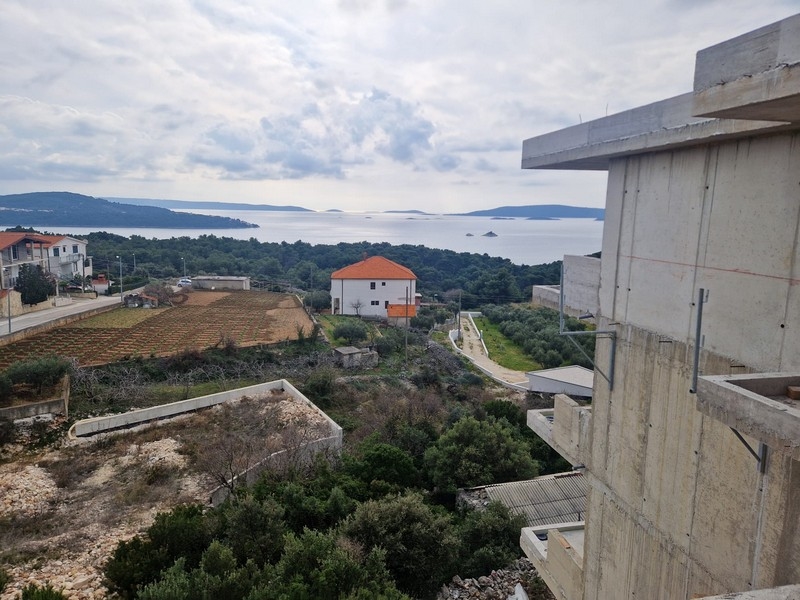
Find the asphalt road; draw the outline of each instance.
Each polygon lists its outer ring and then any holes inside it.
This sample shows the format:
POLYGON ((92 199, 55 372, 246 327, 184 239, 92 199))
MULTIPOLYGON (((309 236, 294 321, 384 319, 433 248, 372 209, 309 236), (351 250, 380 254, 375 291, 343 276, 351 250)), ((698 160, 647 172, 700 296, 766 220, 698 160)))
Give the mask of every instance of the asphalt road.
MULTIPOLYGON (((16 333, 22 330, 40 325, 63 317, 80 313, 100 307, 122 304, 118 295, 112 297, 101 295, 94 299, 73 299, 68 305, 53 307, 18 316, 12 316, 10 322, 10 333, 16 333)), ((1 318, 0 323, 0 335, 9 335, 9 318, 1 318)))

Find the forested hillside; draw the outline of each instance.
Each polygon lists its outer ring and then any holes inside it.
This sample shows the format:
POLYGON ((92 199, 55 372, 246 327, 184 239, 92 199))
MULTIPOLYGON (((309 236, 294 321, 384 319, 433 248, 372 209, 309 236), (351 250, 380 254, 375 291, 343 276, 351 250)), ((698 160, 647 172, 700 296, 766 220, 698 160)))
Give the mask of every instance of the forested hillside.
POLYGON ((430 299, 457 301, 461 289, 462 308, 474 308, 486 303, 498 304, 529 300, 531 285, 558 284, 561 261, 535 266, 517 265, 506 259, 409 245, 394 246, 387 243, 341 243, 334 245, 312 245, 304 242, 274 243, 260 242, 254 239, 242 240, 207 235, 196 238, 183 237, 166 240, 147 239, 139 236, 125 237, 98 231, 87 236, 96 272, 107 268, 114 275, 119 271, 116 256, 122 256, 124 276, 133 272, 134 257, 138 274, 158 278, 175 277, 183 274, 183 258, 189 275, 208 274, 246 276, 266 282, 279 282, 304 290, 330 290, 330 272, 370 256, 381 255, 410 268, 418 278, 417 289, 430 299))
POLYGON ((136 206, 68 192, 36 192, 32 193, 0 195, 0 223, 12 227, 41 227, 46 226, 69 227, 143 227, 166 228, 249 228, 257 226, 238 219, 226 217, 176 212, 167 209, 150 206, 136 206))

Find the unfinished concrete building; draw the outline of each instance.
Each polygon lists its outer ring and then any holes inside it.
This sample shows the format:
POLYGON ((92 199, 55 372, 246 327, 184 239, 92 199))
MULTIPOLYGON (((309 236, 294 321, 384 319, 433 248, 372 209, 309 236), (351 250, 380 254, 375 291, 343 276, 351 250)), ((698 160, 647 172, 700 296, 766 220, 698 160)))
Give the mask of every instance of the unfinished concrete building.
POLYGON ((524 141, 522 168, 609 171, 597 319, 596 371, 592 411, 573 421, 589 431, 570 436, 589 481, 586 522, 551 528, 546 542, 529 529, 523 530, 521 544, 558 598, 571 600, 703 598, 726 593, 725 598, 800 598, 800 459, 800 403, 792 398, 800 387, 800 14, 698 52, 693 92, 524 141))

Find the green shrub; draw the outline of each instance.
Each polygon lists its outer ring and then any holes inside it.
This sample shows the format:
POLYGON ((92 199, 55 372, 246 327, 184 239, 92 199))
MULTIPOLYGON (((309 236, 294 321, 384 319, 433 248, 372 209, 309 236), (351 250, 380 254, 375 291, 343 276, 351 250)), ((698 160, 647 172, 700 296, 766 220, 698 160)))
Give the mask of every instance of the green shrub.
POLYGON ((342 533, 360 544, 367 552, 380 548, 385 552, 387 567, 399 589, 415 597, 432 595, 447 575, 452 573, 457 543, 450 517, 440 513, 425 504, 419 495, 411 494, 406 496, 394 497, 362 503, 342 526, 342 533))
POLYGON ((347 343, 351 345, 360 341, 366 340, 368 336, 368 329, 366 324, 360 320, 352 319, 348 319, 348 320, 336 326, 333 332, 334 337, 338 339, 344 339, 347 343))
POLYGON ((10 575, 4 568, 0 567, 0 593, 2 593, 5 589, 12 579, 10 575))
POLYGON ((467 513, 458 528, 460 543, 459 575, 463 577, 477 577, 503 567, 519 557, 519 532, 526 524, 525 518, 520 515, 513 515, 506 506, 499 502, 492 502, 483 510, 472 510, 467 513))
POLYGON ((107 588, 127 599, 135 598, 139 590, 147 584, 157 580, 161 571, 170 566, 179 558, 184 558, 188 568, 196 568, 199 564, 203 553, 210 543, 211 538, 201 505, 185 505, 177 507, 170 512, 158 514, 147 532, 148 539, 136 537, 126 542, 120 542, 104 570, 107 588))
POLYGON ((69 372, 71 368, 70 361, 62 357, 52 355, 35 359, 15 362, 6 370, 5 374, 12 384, 26 384, 36 386, 39 393, 46 387, 52 386, 59 382, 63 376, 69 372))
POLYGON ((22 590, 20 600, 66 600, 67 597, 61 592, 55 589, 49 584, 43 587, 40 587, 35 584, 27 584, 22 590))
POLYGON ((335 387, 336 372, 331 369, 323 368, 312 372, 307 378, 305 383, 301 388, 303 394, 318 406, 324 409, 329 405, 332 398, 335 387))
POLYGON ((505 419, 497 420, 490 418, 481 422, 468 415, 460 419, 437 440, 425 453, 425 465, 432 481, 441 491, 453 491, 458 488, 533 478, 539 473, 539 464, 531 457, 529 445, 519 437, 505 419))

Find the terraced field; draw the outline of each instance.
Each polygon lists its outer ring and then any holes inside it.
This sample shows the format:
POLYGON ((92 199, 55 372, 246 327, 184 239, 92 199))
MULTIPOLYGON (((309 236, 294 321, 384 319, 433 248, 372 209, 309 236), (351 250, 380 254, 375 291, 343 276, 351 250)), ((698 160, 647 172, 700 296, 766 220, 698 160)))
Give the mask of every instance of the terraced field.
POLYGON ((40 356, 53 353, 76 358, 80 365, 102 364, 133 356, 147 357, 168 355, 186 349, 201 349, 211 347, 230 339, 241 347, 297 339, 300 327, 307 333, 311 332, 312 323, 296 296, 266 292, 190 291, 178 296, 174 307, 154 309, 128 308, 121 307, 107 313, 42 333, 0 348, 0 368, 6 368, 11 362, 33 356, 40 356))

